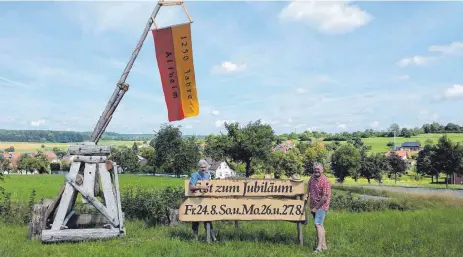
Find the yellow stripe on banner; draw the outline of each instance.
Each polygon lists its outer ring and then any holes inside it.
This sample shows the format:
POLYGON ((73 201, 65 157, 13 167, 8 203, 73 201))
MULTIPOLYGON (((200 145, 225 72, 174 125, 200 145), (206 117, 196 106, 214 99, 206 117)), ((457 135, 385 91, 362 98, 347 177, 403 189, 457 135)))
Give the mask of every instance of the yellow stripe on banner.
POLYGON ((182 106, 185 117, 191 117, 199 115, 199 104, 197 94, 193 58, 190 23, 185 24, 172 27, 172 34, 174 45, 175 59, 176 63, 178 80, 179 84, 182 106))

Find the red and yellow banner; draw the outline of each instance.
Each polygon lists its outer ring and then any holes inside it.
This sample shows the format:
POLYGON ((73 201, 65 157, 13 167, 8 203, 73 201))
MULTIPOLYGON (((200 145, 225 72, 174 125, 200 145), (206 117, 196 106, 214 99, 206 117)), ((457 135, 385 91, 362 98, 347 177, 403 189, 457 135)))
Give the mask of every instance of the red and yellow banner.
POLYGON ((156 30, 152 30, 154 40, 156 56, 166 103, 168 112, 168 116, 169 122, 181 120, 188 117, 198 116, 199 112, 199 104, 197 94, 194 68, 191 35, 191 30, 190 23, 173 26, 156 30))

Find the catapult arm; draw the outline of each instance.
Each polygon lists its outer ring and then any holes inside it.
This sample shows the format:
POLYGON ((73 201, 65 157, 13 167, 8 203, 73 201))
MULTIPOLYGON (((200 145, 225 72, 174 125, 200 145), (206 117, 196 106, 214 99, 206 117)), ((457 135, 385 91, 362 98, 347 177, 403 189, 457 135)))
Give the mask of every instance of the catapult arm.
POLYGON ((148 33, 150 30, 156 16, 162 4, 161 1, 159 1, 152 13, 152 14, 148 21, 135 49, 118 82, 116 88, 107 104, 107 105, 99 119, 97 123, 91 136, 91 142, 98 143, 112 118, 113 113, 122 99, 122 98, 127 91, 130 86, 125 82, 136 59, 146 38, 148 33))
POLYGON ((157 27, 155 22, 155 18, 160 10, 161 6, 167 6, 182 5, 191 23, 191 17, 190 17, 186 8, 182 1, 168 1, 160 0, 157 4, 150 17, 140 38, 136 47, 117 84, 116 88, 106 106, 95 127, 91 137, 90 141, 96 144, 98 143, 112 118, 113 113, 122 99, 124 95, 128 90, 130 86, 125 82, 135 61, 140 51, 150 29, 153 24, 157 27))

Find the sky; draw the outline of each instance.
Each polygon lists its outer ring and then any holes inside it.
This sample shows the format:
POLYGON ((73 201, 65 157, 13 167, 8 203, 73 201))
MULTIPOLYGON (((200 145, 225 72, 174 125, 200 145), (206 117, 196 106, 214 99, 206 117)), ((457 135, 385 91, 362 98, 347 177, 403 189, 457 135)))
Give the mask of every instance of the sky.
MULTIPOLYGON (((184 134, 204 135, 223 131, 223 122, 238 122, 242 124, 258 120, 270 124, 276 133, 311 131, 342 132, 370 129, 385 130, 394 122, 403 127, 413 127, 432 122, 463 124, 463 35, 461 31, 463 24, 463 2, 339 2, 287 1, 259 2, 186 1, 186 6, 192 18, 192 44, 200 111, 198 116, 171 123, 180 126, 184 134)), ((0 114, 0 129, 30 129, 92 131, 107 103, 137 43, 156 2, 97 2, 0 2, 0 97, 3 110, 0 114)), ((153 35, 149 33, 127 80, 130 87, 117 109, 106 131, 125 133, 151 133, 169 122, 156 59, 153 35)), ((161 27, 183 23, 189 20, 180 6, 161 8, 155 22, 161 27)))

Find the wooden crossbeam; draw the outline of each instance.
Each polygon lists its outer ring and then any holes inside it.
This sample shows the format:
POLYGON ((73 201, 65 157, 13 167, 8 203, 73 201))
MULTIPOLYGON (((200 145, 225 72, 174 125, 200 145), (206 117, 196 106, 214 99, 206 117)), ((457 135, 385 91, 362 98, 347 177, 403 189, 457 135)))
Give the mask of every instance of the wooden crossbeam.
POLYGON ((76 184, 74 180, 69 177, 66 177, 67 182, 76 190, 91 204, 107 218, 111 224, 115 227, 119 227, 119 223, 117 215, 116 217, 115 217, 110 214, 107 210, 107 209, 98 199, 94 197, 89 195, 84 188, 76 184))

